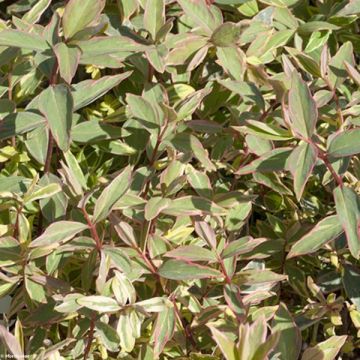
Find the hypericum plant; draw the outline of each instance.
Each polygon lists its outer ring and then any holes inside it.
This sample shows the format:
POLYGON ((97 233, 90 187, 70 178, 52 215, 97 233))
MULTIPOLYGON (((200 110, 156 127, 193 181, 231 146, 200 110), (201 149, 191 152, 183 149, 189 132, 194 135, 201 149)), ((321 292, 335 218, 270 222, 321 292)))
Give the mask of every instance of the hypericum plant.
POLYGON ((356 0, 215 0, 62 0, 1 1, 0 44, 0 309, 3 316, 0 326, 0 357, 12 356, 18 359, 73 359, 308 360, 357 359, 360 355, 360 158, 360 73, 357 65, 360 53, 360 2, 356 0))

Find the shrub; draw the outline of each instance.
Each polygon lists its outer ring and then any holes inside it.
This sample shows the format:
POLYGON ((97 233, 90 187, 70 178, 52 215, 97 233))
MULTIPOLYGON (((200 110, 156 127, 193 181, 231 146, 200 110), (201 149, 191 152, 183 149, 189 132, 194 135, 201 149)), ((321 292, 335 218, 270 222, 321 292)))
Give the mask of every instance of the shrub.
POLYGON ((2 356, 38 359, 167 359, 286 360, 355 359, 359 355, 360 317, 360 218, 359 185, 360 121, 359 22, 360 4, 358 0, 308 2, 303 0, 110 0, 30 1, 3 2, 0 38, 0 143, 0 306, 3 318, 0 330, 2 356))

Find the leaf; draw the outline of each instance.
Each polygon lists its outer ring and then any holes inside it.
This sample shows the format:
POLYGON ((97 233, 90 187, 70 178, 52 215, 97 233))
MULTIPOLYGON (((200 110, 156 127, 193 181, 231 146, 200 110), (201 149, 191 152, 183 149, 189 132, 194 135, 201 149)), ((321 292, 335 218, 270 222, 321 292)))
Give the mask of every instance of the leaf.
POLYGON ((204 0, 178 0, 178 2, 184 11, 186 15, 190 17, 196 24, 205 30, 208 35, 211 35, 214 30, 215 30, 217 26, 217 22, 215 18, 204 0))
POLYGON ((154 342, 154 359, 158 359, 168 341, 173 337, 175 329, 176 320, 174 307, 167 306, 163 311, 158 314, 151 339, 152 342, 154 342))
POLYGON ((337 215, 333 215, 325 218, 320 221, 312 230, 305 235, 293 245, 287 257, 290 258, 313 253, 329 242, 336 239, 342 234, 343 230, 337 215))
POLYGON ((242 175, 251 173, 256 172, 270 172, 284 170, 286 166, 287 161, 292 150, 291 148, 278 148, 262 155, 257 159, 251 162, 250 164, 240 167, 241 168, 234 173, 238 175, 242 175))
POLYGON ((350 264, 345 263, 343 267, 342 281, 344 286, 345 290, 347 296, 356 307, 359 312, 360 308, 360 272, 358 268, 350 264))
POLYGON ((120 339, 115 329, 109 325, 101 321, 97 321, 95 324, 96 334, 101 342, 105 347, 109 351, 113 352, 117 351, 120 343, 120 339))
POLYGON ((307 348, 304 352, 301 360, 334 360, 344 344, 348 336, 344 335, 342 336, 332 336, 326 340, 317 344, 316 346, 307 348))
POLYGON ((302 341, 300 329, 296 325, 291 314, 284 303, 280 303, 279 307, 274 317, 271 330, 273 334, 279 333, 280 334, 278 343, 274 350, 274 354, 278 352, 281 354, 281 358, 285 360, 290 360, 298 358, 301 350, 301 345, 302 341))
POLYGON ((41 16, 46 10, 49 6, 51 2, 51 0, 40 0, 33 6, 32 6, 30 10, 23 16, 22 20, 26 21, 25 22, 34 24, 34 23, 38 22, 41 17, 41 16))
POLYGON ((103 9, 105 5, 105 0, 70 0, 66 5, 62 20, 63 29, 65 38, 68 39, 74 36, 78 32, 86 28, 87 26, 92 25, 97 22, 103 9))
POLYGON ((40 188, 29 194, 24 197, 24 202, 31 202, 42 199, 47 198, 56 194, 63 190, 62 189, 60 185, 56 183, 51 183, 40 188))
POLYGON ((203 266, 193 263, 176 260, 166 260, 160 267, 158 270, 159 275, 164 278, 174 280, 183 280, 183 281, 199 279, 209 278, 222 276, 222 274, 218 271, 209 267, 203 266))
POLYGON ((142 97, 129 94, 126 99, 129 106, 134 117, 142 123, 146 128, 150 129, 158 128, 160 124, 160 120, 159 115, 156 111, 155 107, 148 101, 142 97))
POLYGON ((88 226, 82 223, 70 221, 60 221, 50 225, 41 236, 37 238, 30 243, 30 247, 39 247, 63 243, 68 241, 72 239, 75 235, 84 230, 87 229, 88 226))
MULTIPOLYGON (((260 91, 255 84, 243 81, 219 80, 219 83, 231 91, 241 96, 245 101, 249 102, 254 103, 264 110, 265 107, 265 103, 262 95, 260 91)), ((271 125, 261 122, 248 120, 246 124, 253 125, 257 125, 261 128, 263 125, 267 128, 271 127, 271 125)), ((282 129, 276 128, 278 132, 279 131, 287 132, 287 136, 289 136, 288 132, 282 129)))
POLYGON ((329 156, 336 157, 336 158, 340 157, 351 156, 360 153, 360 144, 359 140, 360 136, 360 128, 345 131, 337 133, 334 137, 329 138, 328 145, 328 152, 329 156))
POLYGON ((341 224, 345 232, 350 252, 357 260, 360 256, 360 238, 359 234, 360 212, 359 200, 358 196, 355 191, 350 188, 346 187, 338 187, 333 191, 336 208, 337 213, 341 224))
POLYGON ((117 301, 109 297, 97 295, 92 295, 90 296, 86 296, 76 299, 76 302, 80 305, 87 308, 101 313, 106 312, 115 312, 121 310, 122 307, 117 303, 117 301))
POLYGON ((110 183, 102 192, 95 204, 94 214, 93 221, 95 223, 104 220, 108 215, 111 211, 116 202, 125 194, 129 187, 131 182, 130 182, 132 175, 132 166, 128 166, 114 179, 110 183))
POLYGON ((226 360, 238 360, 239 358, 238 356, 236 347, 234 342, 230 339, 222 332, 214 327, 215 326, 208 325, 212 334, 212 336, 216 343, 220 349, 226 360))
POLYGON ((122 128, 111 125, 102 121, 94 120, 82 122, 76 125, 72 128, 71 137, 74 142, 83 143, 87 143, 98 142, 104 140, 116 139, 122 137, 123 132, 122 128))
POLYGON ((164 254, 164 256, 177 259, 177 260, 190 261, 216 261, 217 259, 215 252, 199 246, 195 245, 188 245, 186 246, 181 246, 168 252, 164 254))
POLYGON ((291 167, 293 173, 294 181, 294 191, 299 202, 304 191, 305 186, 308 180, 312 173, 314 167, 317 161, 318 151, 316 147, 311 144, 304 142, 296 147, 291 154, 289 158, 289 163, 291 167))
POLYGON ((241 285, 268 284, 274 284, 280 281, 287 280, 287 276, 285 275, 276 273, 270 270, 248 269, 250 270, 243 270, 235 274, 232 281, 236 284, 241 285))
POLYGON ((315 130, 317 119, 317 108, 315 100, 312 97, 309 89, 305 82, 301 78, 299 74, 295 71, 293 71, 291 79, 291 87, 289 93, 289 115, 293 128, 294 132, 306 138, 311 138, 315 130))
MULTIPOLYGON (((235 80, 242 81, 243 79, 244 73, 246 69, 246 57, 242 50, 238 48, 234 47, 219 47, 215 50, 220 64, 228 74, 232 76, 235 80)), ((224 83, 229 84, 226 80, 224 83)))
POLYGON ((69 149, 71 140, 70 138, 70 134, 72 123, 73 103, 73 99, 70 91, 66 85, 56 85, 49 87, 42 92, 39 99, 39 106, 40 110, 46 118, 52 134, 57 144, 61 150, 65 152, 69 149))
POLYGON ((240 31, 240 26, 234 23, 230 22, 225 22, 225 23, 219 26, 213 33, 210 40, 215 46, 224 47, 226 47, 231 46, 236 44, 240 38, 241 30, 240 31))
POLYGON ((337 52, 334 57, 332 57, 329 63, 329 71, 328 78, 330 86, 335 89, 344 82, 347 77, 348 77, 347 72, 345 66, 345 62, 349 63, 350 65, 354 65, 353 47, 352 42, 348 41, 341 46, 337 52))
POLYGON ((127 352, 131 352, 133 349, 135 345, 135 339, 133 335, 132 323, 131 322, 130 314, 126 313, 122 313, 124 314, 120 314, 119 319, 117 326, 117 332, 120 339, 120 345, 123 351, 127 352))
POLYGON ((2 120, 0 120, 0 140, 6 139, 16 135, 20 135, 40 127, 46 123, 46 119, 42 116, 32 112, 22 111, 24 112, 13 113, 8 115, 2 120))
POLYGON ((146 220, 150 221, 154 219, 165 209, 170 205, 171 201, 168 199, 160 197, 151 197, 147 203, 146 203, 144 211, 145 211, 144 215, 146 220))
MULTIPOLYGON (((64 192, 58 192, 50 198, 45 198, 40 200, 40 206, 42 214, 46 220, 50 223, 52 223, 56 221, 61 220, 66 213, 67 206, 68 202, 68 199, 64 192)), ((61 179, 50 173, 45 175, 39 180, 39 185, 43 186, 55 183, 62 187, 61 179)))
POLYGON ((198 138, 190 134, 182 133, 177 135, 171 140, 171 144, 179 151, 188 152, 193 154, 202 164, 208 171, 214 171, 215 167, 213 163, 209 159, 207 150, 205 150, 202 144, 198 138))
POLYGON ((232 127, 234 130, 248 134, 252 134, 264 139, 280 141, 287 141, 293 137, 288 131, 281 128, 277 126, 270 124, 263 123, 259 121, 253 120, 248 120, 245 122, 245 126, 234 126, 232 127))
POLYGON ((1 323, 0 326, 0 338, 2 342, 6 347, 11 354, 16 359, 23 359, 24 355, 24 354, 18 341, 15 336, 8 331, 1 323))
POLYGON ((54 51, 56 55, 59 66, 60 76, 69 84, 70 84, 76 72, 77 68, 80 59, 81 51, 76 47, 70 47, 64 43, 60 43, 55 46, 54 51))
POLYGON ((144 13, 144 24, 145 28, 149 31, 153 39, 155 39, 157 34, 162 26, 165 24, 165 4, 164 0, 147 0, 144 13))
POLYGON ((50 46, 45 39, 38 35, 34 33, 25 32, 17 30, 11 30, 4 30, 0 32, 0 45, 2 46, 17 47, 22 48, 27 50, 44 51, 50 49, 50 46))
POLYGON ((236 256, 250 252, 254 249, 259 245, 267 240, 266 238, 260 238, 254 239, 250 236, 246 236, 241 238, 237 240, 232 241, 226 246, 222 252, 221 257, 224 259, 236 256))
POLYGON ((216 214, 224 214, 225 210, 214 203, 206 199, 194 196, 185 196, 187 197, 182 197, 171 201, 171 202, 166 208, 162 210, 163 213, 174 216, 185 215, 192 215, 211 214, 215 215, 216 214))
POLYGON ((85 80, 78 83, 73 86, 73 91, 72 93, 74 101, 74 111, 78 110, 88 105, 99 98, 105 94, 110 90, 121 83, 123 80, 130 76, 132 72, 129 71, 124 73, 116 75, 110 76, 104 76, 97 80, 85 80))
POLYGON ((131 263, 128 257, 124 251, 121 248, 107 247, 103 249, 104 253, 110 257, 115 266, 125 273, 130 273, 132 269, 131 267, 131 263))

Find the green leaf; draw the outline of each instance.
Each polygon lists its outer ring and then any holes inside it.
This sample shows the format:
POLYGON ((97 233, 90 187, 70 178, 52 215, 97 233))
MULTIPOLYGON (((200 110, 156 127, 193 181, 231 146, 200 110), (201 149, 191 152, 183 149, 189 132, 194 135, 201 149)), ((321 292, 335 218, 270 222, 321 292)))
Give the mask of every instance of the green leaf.
POLYGON ((76 299, 76 302, 80 305, 87 308, 101 313, 106 312, 115 312, 120 311, 122 307, 119 305, 115 299, 109 297, 97 295, 92 295, 90 296, 86 296, 76 299))
POLYGON ((147 0, 144 15, 144 27, 148 30, 152 37, 152 39, 155 39, 157 34, 160 29, 165 23, 165 4, 164 0, 147 0))
POLYGON ((348 336, 344 335, 342 336, 332 336, 326 340, 317 344, 316 346, 307 348, 304 352, 301 360, 334 360, 344 344, 348 336))
POLYGON ((193 154, 202 164, 208 171, 214 171, 216 166, 210 161, 207 150, 205 150, 202 144, 199 139, 191 134, 185 133, 179 133, 171 140, 171 144, 179 151, 188 152, 193 154))
POLYGON ((225 23, 219 26, 213 33, 210 40, 215 46, 222 47, 226 47, 231 46, 236 44, 240 38, 241 31, 239 25, 231 22, 225 22, 225 23))
POLYGON ((220 349, 226 360, 239 360, 239 358, 235 344, 232 340, 227 337, 228 336, 213 326, 209 325, 208 326, 212 334, 212 336, 216 343, 220 349))
POLYGON ((287 257, 290 258, 313 253, 329 242, 336 239, 342 234, 343 230, 337 215, 333 215, 321 220, 312 230, 305 235, 293 245, 287 257))
POLYGON ((282 359, 287 360, 292 360, 298 358, 301 350, 301 345, 302 341, 300 329, 296 325, 291 314, 284 303, 281 303, 276 313, 272 322, 272 326, 271 330, 273 334, 280 332, 279 341, 277 345, 274 350, 274 353, 280 353, 282 359))
POLYGON ((217 277, 221 277, 223 275, 218 271, 209 267, 204 266, 193 263, 176 260, 166 260, 160 267, 158 270, 159 275, 164 278, 173 280, 177 280, 181 281, 209 278, 217 277))
POLYGON ((34 191, 29 194, 24 196, 24 202, 30 202, 50 197, 62 191, 62 189, 60 185, 56 183, 52 183, 41 187, 41 188, 34 191))
POLYGON ((65 7, 65 10, 62 18, 62 22, 64 34, 65 38, 69 39, 69 38, 73 37, 76 33, 95 23, 99 20, 100 15, 105 5, 105 0, 70 0, 65 7))
POLYGON ((360 310, 360 272, 358 268, 350 264, 345 263, 343 267, 342 281, 347 295, 348 297, 351 301, 356 307, 359 312, 360 310))
POLYGON ((314 167, 317 161, 318 151, 316 147, 311 144, 304 142, 295 148, 291 154, 289 158, 289 162, 291 170, 293 174, 294 182, 294 191, 296 195, 298 201, 300 201, 305 188, 307 182, 312 173, 314 167))
POLYGON ((0 238, 0 266, 6 266, 13 265, 21 260, 21 255, 20 257, 21 250, 20 245, 18 241, 12 237, 8 236, 7 236, 0 238))
POLYGON ((101 321, 97 321, 95 324, 95 332, 98 338, 108 351, 115 352, 119 349, 120 339, 115 329, 109 325, 101 321))
MULTIPOLYGON (((225 72, 232 76, 235 80, 242 81, 243 79, 244 73, 246 69, 246 57, 242 50, 236 47, 217 47, 216 52, 220 65, 224 68, 225 72)), ((226 83, 228 82, 223 82, 226 83)))
POLYGON ((337 213, 341 224, 345 232, 350 252, 357 260, 360 256, 360 238, 359 233, 360 211, 359 200, 358 196, 354 190, 350 188, 346 187, 338 187, 333 191, 336 208, 337 213))
POLYGON ((144 211, 145 211, 144 215, 146 220, 150 221, 157 217, 160 213, 170 205, 171 201, 168 199, 160 197, 153 197, 146 203, 144 211))
POLYGON ((217 260, 216 254, 212 251, 202 247, 195 245, 189 245, 185 246, 181 246, 166 253, 164 256, 177 259, 177 260, 190 261, 212 261, 212 262, 217 260))
MULTIPOLYGON (((254 103, 262 109, 266 108, 265 107, 265 103, 262 95, 260 91, 255 84, 243 81, 219 80, 219 83, 231 91, 241 96, 244 100, 249 102, 254 103)), ((248 120, 249 123, 257 124, 259 126, 263 125, 264 126, 271 126, 261 122, 248 120)), ((285 132, 286 131, 278 128, 277 129, 281 130, 285 132)), ((287 136, 291 135, 286 132, 287 136)))
POLYGON ((305 138, 311 138, 315 130, 317 119, 317 108, 315 100, 312 97, 309 88, 296 71, 293 71, 291 79, 291 87, 289 93, 289 116, 293 127, 293 131, 299 135, 305 138))
POLYGON ((34 23, 38 22, 42 15, 44 13, 51 3, 51 0, 38 0, 35 5, 31 7, 31 9, 23 16, 22 20, 26 21, 25 22, 34 24, 34 23))
POLYGON ((118 85, 125 79, 130 76, 132 72, 130 71, 124 73, 116 75, 110 76, 104 76, 97 80, 85 80, 78 83, 73 86, 73 91, 72 93, 74 101, 74 111, 78 110, 88 105, 93 102, 113 88, 118 85))
POLYGON ((292 134, 288 131, 277 126, 271 124, 267 124, 259 121, 253 120, 248 120, 245 122, 245 126, 233 126, 232 128, 240 132, 248 134, 252 134, 264 139, 280 141, 286 141, 292 138, 292 134))
POLYGON ((122 249, 118 248, 111 247, 107 247, 103 249, 104 253, 110 257, 115 266, 125 273, 130 273, 131 271, 131 263, 128 257, 124 251, 122 249))
POLYGON ((174 307, 167 306, 164 311, 160 312, 157 317, 152 335, 151 340, 154 344, 154 359, 158 359, 168 341, 172 339, 175 329, 176 320, 174 307))
POLYGON ((243 254, 250 252, 254 249, 259 245, 267 240, 266 238, 258 238, 254 239, 250 236, 246 236, 236 240, 232 241, 226 246, 222 252, 221 257, 224 259, 243 254))
POLYGON ((46 118, 52 134, 57 144, 61 150, 65 152, 69 149, 71 140, 70 138, 70 134, 72 123, 73 103, 73 99, 70 91, 66 85, 56 85, 49 87, 42 92, 39 99, 39 104, 40 110, 46 118))
POLYGON ((87 143, 98 142, 104 140, 116 139, 122 137, 123 132, 122 128, 118 127, 108 124, 103 121, 93 120, 82 122, 76 125, 72 128, 71 137, 74 142, 83 143, 87 143))
POLYGON ((45 124, 47 120, 42 116, 32 112, 24 111, 23 112, 13 113, 8 115, 2 120, 0 120, 0 140, 6 139, 16 135, 20 135, 35 129, 45 124))
POLYGON ((59 66, 60 76, 69 84, 70 84, 76 72, 77 68, 80 58, 81 53, 79 48, 69 46, 64 43, 60 43, 55 46, 54 51, 56 55, 59 66))
POLYGON ((102 192, 95 204, 93 222, 98 222, 104 220, 108 215, 111 211, 116 202, 124 195, 130 186, 131 182, 132 172, 132 166, 128 166, 114 179, 110 183, 102 192))
POLYGON ((160 117, 155 108, 151 103, 142 97, 131 94, 129 94, 126 99, 129 106, 131 110, 132 115, 139 121, 143 124, 145 128, 151 129, 158 128, 160 124, 160 117))
POLYGON ((72 239, 75 235, 84 230, 88 227, 87 225, 82 223, 70 221, 60 221, 50 225, 41 236, 37 238, 30 243, 30 247, 39 247, 51 245, 56 244, 64 243, 72 239))
POLYGON ((179 3, 186 15, 190 17, 196 24, 206 31, 207 35, 211 35, 218 25, 216 19, 210 10, 208 6, 204 0, 197 0, 199 1, 191 0, 178 0, 179 3))
POLYGON ((185 196, 187 197, 182 197, 171 201, 171 202, 166 208, 162 210, 163 213, 174 216, 185 215, 190 215, 213 214, 211 215, 220 214, 224 214, 225 210, 210 200, 194 196, 185 196))
POLYGON ((274 272, 270 270, 248 269, 250 270, 243 270, 235 274, 232 281, 236 284, 241 285, 268 284, 274 284, 283 280, 287 280, 287 276, 280 274, 274 272))
POLYGON ((17 30, 4 30, 0 32, 0 45, 2 46, 17 47, 22 48, 27 50, 44 51, 51 48, 45 39, 38 35, 34 33, 25 32, 17 30))
POLYGON ((359 142, 360 134, 360 128, 345 131, 337 133, 334 137, 329 138, 328 145, 328 154, 333 157, 340 157, 351 156, 360 153, 360 140, 359 142))
POLYGON ((5 325, 0 324, 0 336, 1 342, 5 345, 7 349, 10 353, 16 359, 20 359, 24 357, 24 353, 16 337, 3 326, 5 325))
POLYGON ((345 61, 351 65, 354 65, 353 45, 350 41, 346 41, 340 48, 335 55, 329 62, 329 72, 328 77, 329 83, 332 89, 335 89, 344 82, 347 77, 348 77, 345 65, 345 61))
POLYGON ((249 174, 255 172, 270 172, 284 170, 286 166, 289 156, 292 150, 291 148, 278 148, 262 155, 257 159, 251 162, 250 164, 240 167, 241 168, 234 173, 240 175, 249 174))

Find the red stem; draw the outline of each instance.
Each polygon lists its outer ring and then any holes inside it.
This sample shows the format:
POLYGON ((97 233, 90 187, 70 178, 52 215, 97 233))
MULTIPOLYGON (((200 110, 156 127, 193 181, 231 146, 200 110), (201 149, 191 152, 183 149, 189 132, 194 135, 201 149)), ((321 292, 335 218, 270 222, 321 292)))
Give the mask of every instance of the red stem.
POLYGON ((91 218, 90 220, 89 216, 84 207, 81 208, 81 209, 86 220, 90 231, 92 236, 95 241, 97 250, 100 252, 102 247, 102 243, 98 234, 96 227, 96 225, 92 223, 91 218))

